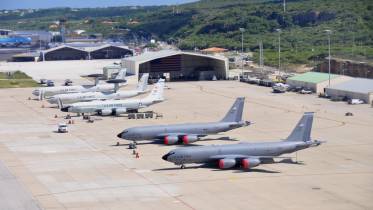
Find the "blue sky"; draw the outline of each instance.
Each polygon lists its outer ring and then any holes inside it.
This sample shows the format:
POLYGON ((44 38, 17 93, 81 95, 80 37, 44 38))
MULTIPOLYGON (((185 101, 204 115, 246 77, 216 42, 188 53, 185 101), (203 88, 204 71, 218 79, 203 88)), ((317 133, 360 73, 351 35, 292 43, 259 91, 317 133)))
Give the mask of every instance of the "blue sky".
POLYGON ((63 7, 71 7, 75 8, 94 7, 122 6, 143 5, 156 5, 175 4, 186 3, 195 1, 197 0, 0 0, 0 9, 15 9, 36 8, 40 8, 63 7))

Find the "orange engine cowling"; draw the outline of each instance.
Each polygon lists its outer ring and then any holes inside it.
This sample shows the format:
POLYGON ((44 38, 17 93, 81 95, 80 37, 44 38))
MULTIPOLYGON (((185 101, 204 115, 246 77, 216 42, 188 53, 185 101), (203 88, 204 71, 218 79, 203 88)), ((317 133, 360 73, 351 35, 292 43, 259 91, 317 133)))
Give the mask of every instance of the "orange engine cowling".
POLYGON ((260 160, 256 158, 246 158, 241 160, 241 164, 244 169, 247 169, 255 167, 259 165, 260 164, 260 160))
POLYGON ((164 143, 165 145, 169 145, 176 144, 178 141, 178 137, 176 136, 165 136, 164 139, 164 143))
POLYGON ((225 169, 234 167, 236 164, 236 160, 234 159, 220 159, 218 163, 219 164, 219 168, 221 169, 225 169))
POLYGON ((182 140, 184 144, 187 144, 195 142, 198 140, 198 136, 194 135, 184 135, 183 137, 182 135, 182 140))

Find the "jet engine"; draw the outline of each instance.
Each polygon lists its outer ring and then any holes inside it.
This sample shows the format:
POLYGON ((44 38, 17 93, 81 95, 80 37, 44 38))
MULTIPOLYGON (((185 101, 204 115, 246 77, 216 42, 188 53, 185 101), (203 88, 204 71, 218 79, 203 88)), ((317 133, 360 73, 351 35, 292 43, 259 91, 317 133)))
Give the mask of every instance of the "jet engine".
POLYGON ((123 114, 127 112, 127 109, 125 108, 118 108, 113 110, 113 115, 118 115, 123 114))
POLYGON ((164 143, 165 145, 169 145, 176 144, 178 141, 178 137, 176 136, 165 136, 164 139, 164 143))
POLYGON ((184 144, 187 144, 195 142, 199 139, 198 136, 194 135, 184 135, 183 137, 182 135, 182 140, 184 144))
POLYGON ((234 159, 220 159, 218 165, 219 163, 219 168, 221 169, 225 169, 234 167, 236 164, 236 160, 234 159))
POLYGON ((247 169, 255 167, 259 165, 260 164, 260 160, 256 158, 246 158, 241 160, 241 164, 244 169, 247 169))
POLYGON ((103 110, 98 111, 98 115, 107 116, 107 115, 111 115, 112 114, 112 110, 105 109, 103 110))

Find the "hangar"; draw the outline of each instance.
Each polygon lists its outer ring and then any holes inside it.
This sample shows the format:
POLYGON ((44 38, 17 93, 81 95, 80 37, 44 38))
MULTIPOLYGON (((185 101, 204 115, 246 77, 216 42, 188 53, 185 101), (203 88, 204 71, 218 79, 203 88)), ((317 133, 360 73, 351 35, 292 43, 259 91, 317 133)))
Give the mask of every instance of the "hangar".
POLYGON ((88 59, 86 60, 95 59, 118 59, 133 55, 133 52, 129 49, 125 47, 108 44, 103 45, 93 46, 75 46, 63 45, 43 51, 41 53, 41 60, 45 61, 56 60, 83 60, 88 59))
POLYGON ((109 45, 102 45, 104 46, 100 46, 86 49, 88 51, 89 55, 89 59, 119 59, 128 56, 132 56, 133 54, 133 52, 127 48, 119 46, 109 45))
MULTIPOLYGON (((311 90, 316 93, 324 93, 325 89, 329 84, 329 74, 325 73, 315 72, 307 72, 302 74, 296 75, 287 79, 286 83, 292 87, 298 87, 307 88, 311 90)), ((332 74, 330 76, 330 84, 332 85, 340 83, 350 79, 350 77, 340 75, 332 74)))
POLYGON ((373 100, 373 80, 371 79, 359 78, 352 78, 352 79, 326 88, 326 94, 331 97, 346 97, 350 99, 360 99, 366 102, 367 103, 372 104, 373 100))
POLYGON ((77 48, 69 46, 62 45, 55 48, 52 48, 41 52, 42 58, 43 61, 60 60, 79 60, 88 59, 88 52, 82 49, 77 48))
POLYGON ((226 79, 228 76, 228 60, 225 56, 210 55, 206 55, 192 52, 188 52, 172 50, 163 50, 161 51, 144 53, 138 56, 130 57, 122 59, 122 67, 127 69, 127 72, 139 76, 144 73, 149 73, 151 78, 159 78, 163 77, 173 81, 178 80, 201 80, 222 79, 226 79))

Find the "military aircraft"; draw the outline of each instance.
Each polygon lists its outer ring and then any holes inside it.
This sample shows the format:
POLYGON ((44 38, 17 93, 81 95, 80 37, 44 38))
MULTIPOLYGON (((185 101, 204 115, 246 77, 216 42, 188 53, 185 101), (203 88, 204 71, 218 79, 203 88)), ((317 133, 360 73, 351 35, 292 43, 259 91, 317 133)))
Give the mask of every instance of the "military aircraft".
POLYGON ((113 81, 114 84, 99 84, 95 83, 95 85, 82 85, 66 86, 44 87, 39 88, 34 90, 32 93, 33 95, 38 96, 39 100, 41 100, 45 98, 59 94, 71 93, 92 92, 100 91, 101 92, 112 91, 119 88, 119 87, 127 85, 127 83, 125 79, 126 73, 126 69, 121 69, 116 77, 113 81))
POLYGON ((220 169, 225 169, 237 166, 247 169, 258 166, 259 164, 269 162, 274 162, 273 159, 283 154, 295 152, 304 149, 320 145, 323 142, 316 140, 311 140, 310 136, 313 122, 313 112, 306 112, 303 116, 287 139, 280 141, 272 142, 250 143, 244 143, 224 145, 197 146, 191 147, 178 148, 171 151, 162 157, 162 159, 173 163, 177 165, 181 165, 181 168, 185 168, 185 164, 190 163, 217 163, 220 169))
POLYGON ((81 102, 75 103, 65 106, 63 104, 60 99, 58 102, 59 108, 64 112, 70 112, 80 114, 94 114, 106 116, 107 115, 118 115, 123 114, 129 112, 137 112, 139 109, 144 108, 157 103, 164 101, 163 95, 165 83, 163 79, 160 79, 155 85, 150 93, 147 97, 139 99, 112 100, 100 101, 81 102))
MULTIPOLYGON (((81 93, 59 94, 51 97, 47 99, 48 102, 52 104, 58 104, 59 99, 64 104, 70 104, 78 102, 84 102, 98 100, 112 100, 123 99, 133 97, 146 92, 147 88, 148 81, 149 75, 150 74, 147 73, 143 74, 138 84, 136 89, 132 90, 122 91, 118 91, 114 90, 114 92, 85 92, 81 93)), ((114 81, 108 81, 111 82, 116 82, 114 81)))
MULTIPOLYGON (((199 123, 174 124, 168 125, 158 125, 146 126, 134 127, 126 129, 122 132, 117 135, 120 138, 133 141, 135 145, 137 141, 146 140, 163 140, 164 144, 169 145, 173 144, 182 143, 187 144, 195 142, 201 137, 206 136, 210 134, 215 134, 227 131, 241 127, 249 125, 251 123, 246 121, 242 121, 242 115, 244 106, 244 102, 245 98, 239 96, 236 100, 228 112, 222 120, 217 122, 199 123)), ((129 146, 133 146, 133 144, 129 146)))

